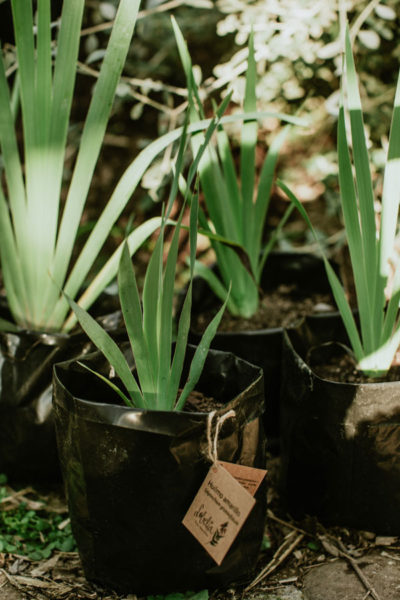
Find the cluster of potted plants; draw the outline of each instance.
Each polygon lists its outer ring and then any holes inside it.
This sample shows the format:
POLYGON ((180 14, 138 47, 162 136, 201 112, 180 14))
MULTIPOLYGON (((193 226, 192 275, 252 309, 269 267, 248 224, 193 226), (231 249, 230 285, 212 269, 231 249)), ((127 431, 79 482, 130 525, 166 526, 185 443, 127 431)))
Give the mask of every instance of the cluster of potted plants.
MULTIPOLYGON (((77 231, 134 27, 140 0, 121 0, 90 105, 65 203, 61 202, 64 160, 84 0, 64 0, 55 56, 51 36, 50 0, 38 1, 37 19, 17 0, 12 1, 19 72, 11 92, 0 60, 0 141, 6 186, 0 188, 0 258, 7 303, 1 317, 0 468, 16 478, 50 476, 57 468, 53 424, 55 420, 59 454, 73 529, 87 578, 121 590, 143 594, 217 586, 248 579, 254 569, 262 538, 266 512, 265 431, 282 437, 282 490, 294 515, 315 514, 327 521, 393 534, 400 534, 399 420, 398 378, 382 383, 391 366, 400 341, 399 315, 400 281, 394 250, 400 188, 400 82, 397 86, 378 233, 357 80, 348 32, 346 40, 338 130, 339 175, 343 213, 357 295, 357 312, 352 310, 333 266, 324 255, 276 257, 271 252, 277 235, 295 206, 313 229, 302 204, 282 181, 278 183, 291 202, 285 216, 266 244, 263 236, 278 155, 290 125, 286 125, 271 146, 257 178, 255 160, 260 114, 256 109, 256 64, 251 36, 243 114, 224 116, 231 97, 227 96, 210 119, 206 119, 184 39, 175 21, 173 26, 187 82, 188 112, 184 126, 156 140, 142 151, 122 176, 77 259, 73 260, 77 231), (170 144, 179 141, 169 197, 161 216, 150 220, 131 232, 83 292, 87 276, 109 233, 153 159, 170 144), (261 287, 267 292, 280 283, 295 284, 301 292, 330 292, 340 312, 326 319, 307 317, 300 325, 218 334, 225 307, 233 319, 252 317, 261 302, 261 287), (179 192, 190 209, 189 283, 174 319, 174 288, 182 215, 173 223, 169 214, 179 192), (158 235, 140 294, 131 260, 132 253, 158 228, 158 235), (121 312, 96 319, 92 309, 104 290, 117 274, 121 312), (196 261, 197 231, 209 236, 217 260, 213 270, 196 261), (224 125, 231 120, 243 121, 238 175, 224 125), (218 487, 225 477, 238 497, 244 493, 251 507, 239 526, 235 493, 218 487), (192 515, 199 537, 183 524, 194 500, 201 492, 205 500, 192 515), (190 326, 200 307, 212 313, 201 334, 190 326), (14 123, 18 108, 20 98, 24 150, 21 160, 14 123), (258 484, 244 490, 240 469, 257 470, 258 484), (237 529, 221 557, 215 560, 214 550, 236 523, 237 529), (175 228, 164 266, 165 230, 175 228), (346 111, 350 121, 355 181, 346 126, 346 111), (183 167, 190 145, 192 162, 186 175, 183 167), (352 381, 343 374, 348 367, 352 381)), ((297 117, 277 115, 290 124, 303 124, 297 117)))

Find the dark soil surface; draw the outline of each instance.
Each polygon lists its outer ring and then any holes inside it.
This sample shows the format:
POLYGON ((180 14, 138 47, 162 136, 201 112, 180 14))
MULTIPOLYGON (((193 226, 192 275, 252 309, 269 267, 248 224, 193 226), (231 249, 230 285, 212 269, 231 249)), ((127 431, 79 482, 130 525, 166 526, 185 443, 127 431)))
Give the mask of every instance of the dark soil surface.
POLYGON ((189 396, 186 402, 184 407, 184 411, 189 412, 208 412, 213 410, 217 410, 224 407, 224 403, 216 401, 214 398, 205 396, 204 394, 199 391, 193 390, 189 396))
POLYGON ((352 355, 343 348, 342 352, 336 353, 329 358, 329 361, 323 363, 311 361, 310 365, 315 374, 322 378, 342 383, 368 383, 391 382, 400 380, 400 366, 394 365, 385 376, 375 378, 364 375, 357 367, 356 361, 352 355))
MULTIPOLYGON (((296 287, 282 284, 275 290, 268 291, 261 296, 259 309, 253 317, 247 319, 234 317, 225 311, 219 327, 219 331, 249 331, 270 328, 287 327, 292 325, 303 316, 323 312, 331 312, 335 311, 331 295, 318 293, 303 295, 296 287)), ((210 311, 196 316, 192 321, 194 330, 203 332, 217 311, 210 311)))

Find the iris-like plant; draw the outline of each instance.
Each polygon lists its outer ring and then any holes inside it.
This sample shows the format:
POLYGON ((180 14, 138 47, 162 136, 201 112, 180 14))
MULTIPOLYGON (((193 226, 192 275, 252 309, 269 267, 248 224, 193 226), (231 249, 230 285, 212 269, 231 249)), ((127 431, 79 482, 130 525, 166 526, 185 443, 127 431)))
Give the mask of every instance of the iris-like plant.
MULTIPOLYGON (((257 190, 256 185, 257 179, 255 157, 258 135, 258 120, 269 113, 256 113, 256 66, 252 34, 250 40, 244 104, 244 113, 248 117, 242 127, 240 155, 240 175, 236 172, 227 134, 220 125, 217 135, 217 147, 208 147, 199 167, 201 186, 211 227, 205 215, 200 211, 200 223, 205 233, 209 235, 216 257, 220 278, 211 270, 201 263, 196 263, 196 273, 202 276, 220 299, 225 298, 230 282, 232 287, 227 306, 231 314, 248 318, 256 312, 259 304, 259 286, 266 260, 293 208, 289 207, 267 244, 263 247, 263 235, 278 154, 288 131, 288 125, 277 135, 270 148, 261 169, 257 190), (224 240, 230 243, 221 243, 218 238, 224 240)), ((205 117, 193 75, 191 60, 184 40, 175 22, 173 21, 178 46, 188 82, 194 87, 196 99, 190 103, 191 123, 205 117)), ((304 124, 300 119, 275 113, 274 116, 291 123, 304 124)), ((200 133, 192 136, 192 147, 196 149, 204 137, 200 133)))
MULTIPOLYGON (((83 329, 111 364, 127 391, 128 395, 108 380, 100 375, 122 398, 127 405, 141 408, 163 410, 181 410, 200 377, 210 344, 215 334, 225 308, 226 300, 206 330, 194 354, 187 379, 179 393, 190 323, 192 296, 192 279, 196 255, 198 204, 196 195, 191 204, 189 233, 190 243, 190 281, 181 313, 177 330, 175 349, 172 357, 173 325, 173 300, 179 237, 183 210, 176 226, 164 270, 163 263, 164 233, 169 212, 178 189, 178 179, 181 170, 185 140, 181 141, 174 179, 166 213, 162 218, 161 230, 146 271, 141 305, 134 271, 127 246, 123 247, 118 274, 120 303, 134 359, 137 377, 133 375, 126 359, 117 345, 93 318, 73 301, 69 301, 83 329)), ((206 135, 206 139, 191 168, 188 178, 189 185, 195 174, 198 163, 214 127, 213 122, 206 135)))
MULTIPOLYGON (((346 35, 338 129, 338 153, 341 202, 355 285, 360 328, 358 328, 344 291, 337 277, 326 259, 325 264, 330 284, 360 370, 372 377, 384 376, 389 369, 400 342, 400 323, 399 312, 400 290, 400 261, 395 249, 395 240, 400 197, 400 75, 397 84, 385 172, 378 232, 376 225, 375 203, 363 122, 362 108, 348 29, 346 35), (346 114, 348 114, 351 128, 350 145, 346 131, 346 114), (390 278, 390 291, 387 286, 390 278), (352 151, 352 161, 349 146, 352 151)), ((287 187, 280 184, 306 220, 312 230, 312 225, 302 205, 287 187)))
MULTIPOLYGON (((0 140, 7 196, 0 185, 0 252, 3 278, 10 310, 16 324, 25 328, 44 330, 69 330, 75 321, 65 321, 69 306, 60 293, 61 286, 75 297, 81 287, 111 228, 133 191, 121 182, 97 223, 75 264, 71 270, 71 257, 83 209, 103 139, 113 99, 132 36, 140 0, 121 0, 83 130, 78 155, 61 217, 61 193, 68 128, 75 78, 84 0, 64 0, 55 57, 51 37, 50 0, 38 0, 36 25, 34 21, 31 1, 11 0, 18 62, 18 73, 15 82, 20 99, 23 134, 23 163, 19 152, 14 120, 13 102, 2 59, 0 62, 0 140)), ((110 260, 86 295, 86 302, 90 305, 116 273, 115 257, 110 260)), ((160 223, 155 219, 133 232, 128 241, 132 253, 160 223)), ((11 326, 3 321, 1 325, 7 329, 11 326)))

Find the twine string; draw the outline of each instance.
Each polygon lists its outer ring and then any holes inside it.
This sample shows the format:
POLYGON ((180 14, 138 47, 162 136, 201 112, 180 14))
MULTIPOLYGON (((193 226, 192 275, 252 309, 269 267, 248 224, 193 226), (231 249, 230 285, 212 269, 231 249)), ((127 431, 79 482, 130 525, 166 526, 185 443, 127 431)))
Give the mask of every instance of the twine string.
POLYGON ((236 416, 234 409, 228 411, 219 417, 216 422, 214 436, 212 434, 212 427, 213 421, 217 411, 211 411, 208 416, 207 423, 207 433, 208 451, 208 455, 209 459, 212 463, 217 462, 218 458, 218 440, 221 429, 225 421, 236 416))

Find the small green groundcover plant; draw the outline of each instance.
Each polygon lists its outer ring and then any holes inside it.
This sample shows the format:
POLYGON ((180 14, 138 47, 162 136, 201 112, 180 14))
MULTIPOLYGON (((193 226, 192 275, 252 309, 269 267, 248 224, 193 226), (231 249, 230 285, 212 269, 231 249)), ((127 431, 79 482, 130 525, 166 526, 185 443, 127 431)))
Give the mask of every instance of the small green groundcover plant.
MULTIPOLYGON (((400 196, 400 75, 397 84, 384 177, 380 216, 375 213, 375 202, 363 121, 362 108, 348 28, 346 32, 338 129, 338 155, 341 202, 355 285, 359 323, 358 327, 342 286, 326 258, 324 258, 327 273, 334 296, 345 326, 359 369, 368 376, 375 377, 385 376, 390 367, 400 342, 400 321, 399 312, 400 290, 400 264, 395 242, 400 196), (350 145, 346 128, 346 115, 350 122, 350 145), (379 221, 378 230, 376 224, 377 217, 379 221)), ((303 206, 286 185, 280 182, 282 188, 297 207, 312 230, 312 225, 303 206)))
MULTIPOLYGON (((10 553, 27 556, 32 560, 42 560, 50 557, 54 551, 69 552, 76 551, 76 546, 69 522, 66 522, 67 512, 61 514, 47 511, 45 502, 28 503, 22 500, 17 507, 9 510, 0 510, 0 553, 10 553), (34 503, 35 509, 31 508, 34 503)), ((5 475, 0 474, 0 503, 10 496, 10 488, 6 486, 7 480, 5 475)))
MULTIPOLYGON (((134 359, 137 377, 132 372, 122 352, 112 339, 90 315, 69 298, 70 304, 76 315, 80 324, 92 341, 108 360, 123 384, 125 391, 101 376, 121 397, 126 405, 144 409, 171 410, 182 410, 187 399, 200 377, 212 339, 216 332, 224 311, 227 299, 207 328, 193 356, 187 380, 180 390, 182 372, 187 346, 190 324, 192 297, 192 284, 197 242, 198 201, 196 194, 191 202, 189 235, 190 241, 190 280, 177 327, 175 349, 171 352, 174 333, 173 305, 175 278, 183 209, 176 225, 165 266, 163 266, 164 234, 169 213, 178 191, 178 182, 181 171, 186 142, 186 132, 182 137, 176 162, 175 173, 166 212, 163 216, 160 233, 146 270, 141 303, 134 271, 127 246, 123 248, 118 273, 118 283, 121 308, 134 359)), ((198 152, 189 172, 188 179, 189 189, 202 155, 217 124, 215 119, 207 130, 204 143, 198 152)), ((221 117, 229 98, 222 104, 217 116, 221 117)))
MULTIPOLYGON (((201 211, 199 216, 202 232, 209 236, 215 253, 220 277, 200 262, 196 262, 196 273, 205 279, 215 294, 221 299, 225 298, 230 284, 231 288, 227 309, 232 315, 249 318, 258 310, 260 283, 266 260, 293 208, 291 204, 265 247, 263 235, 270 200, 275 169, 280 149, 287 135, 289 125, 283 128, 271 145, 262 166, 259 177, 256 171, 256 151, 258 139, 258 121, 270 113, 257 113, 256 98, 256 63, 254 54, 253 37, 251 33, 249 42, 244 109, 247 119, 241 128, 240 173, 237 174, 227 133, 221 124, 218 129, 215 145, 210 144, 199 166, 200 180, 207 211, 207 216, 201 211)), ((204 112, 195 81, 190 57, 184 39, 173 20, 178 47, 188 83, 193 87, 194 93, 190 103, 190 117, 192 124, 204 118, 204 112)), ((303 121, 298 118, 275 113, 273 116, 290 123, 304 125, 303 121)), ((201 132, 192 136, 192 146, 195 150, 202 142, 203 136, 201 132)))

